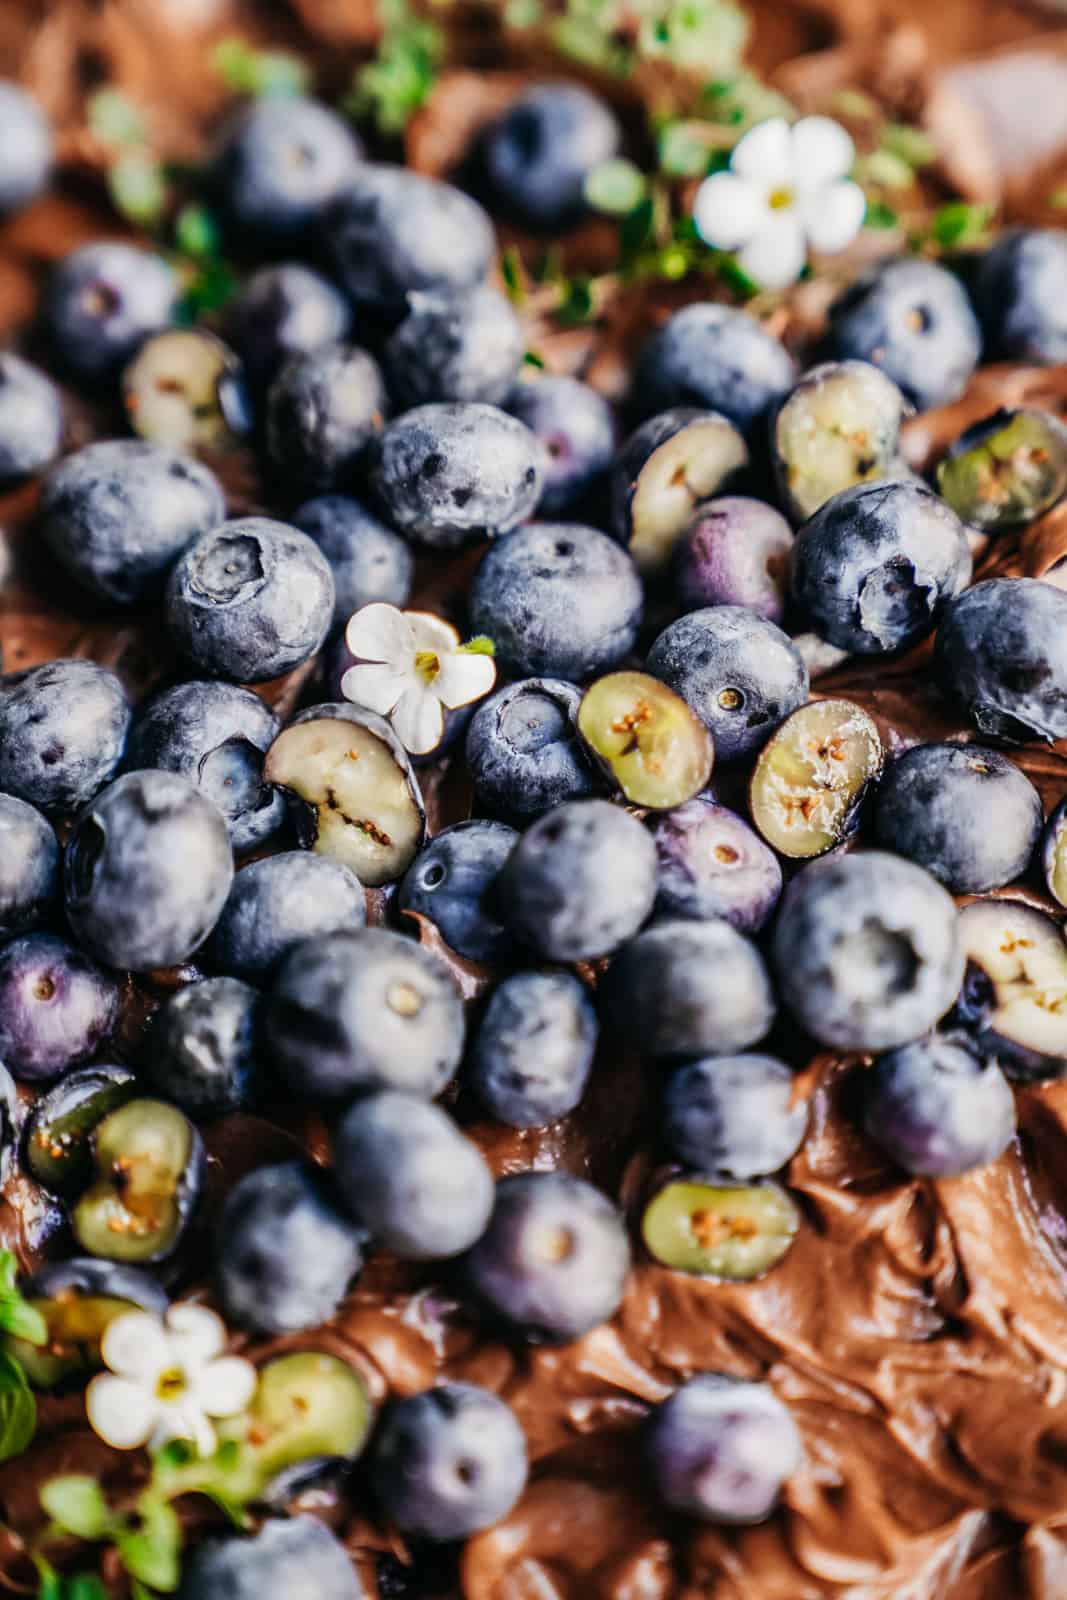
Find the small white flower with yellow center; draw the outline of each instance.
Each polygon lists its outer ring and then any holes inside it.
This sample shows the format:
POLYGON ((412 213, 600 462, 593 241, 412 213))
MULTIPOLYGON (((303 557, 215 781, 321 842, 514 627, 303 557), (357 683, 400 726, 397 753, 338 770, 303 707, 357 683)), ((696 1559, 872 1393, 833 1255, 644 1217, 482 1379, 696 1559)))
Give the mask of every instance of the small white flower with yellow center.
POLYGON ((709 176, 697 191, 693 214, 697 230, 709 246, 736 253, 739 266, 756 284, 769 289, 783 288, 797 280, 805 265, 809 247, 819 252, 836 253, 846 248, 863 226, 867 200, 861 187, 848 177, 855 154, 852 138, 838 122, 824 116, 809 116, 791 125, 780 116, 760 122, 742 137, 732 152, 729 170, 709 176))
POLYGON ((345 696, 355 704, 387 717, 404 747, 412 754, 428 754, 440 744, 444 729, 444 710, 465 706, 491 692, 497 674, 491 655, 481 648, 482 640, 464 647, 456 630, 434 614, 403 610, 379 601, 362 608, 348 622, 345 638, 349 650, 359 663, 346 670, 340 685, 345 696))
POLYGON ((171 1305, 163 1318, 140 1310, 121 1315, 108 1324, 101 1342, 101 1355, 109 1371, 92 1378, 86 1393, 86 1410, 92 1428, 105 1442, 117 1449, 160 1448, 172 1438, 190 1441, 202 1457, 213 1454, 217 1438, 210 1419, 237 1415, 248 1407, 258 1382, 255 1368, 243 1358, 223 1355, 227 1331, 221 1319, 208 1309, 190 1302, 171 1305))

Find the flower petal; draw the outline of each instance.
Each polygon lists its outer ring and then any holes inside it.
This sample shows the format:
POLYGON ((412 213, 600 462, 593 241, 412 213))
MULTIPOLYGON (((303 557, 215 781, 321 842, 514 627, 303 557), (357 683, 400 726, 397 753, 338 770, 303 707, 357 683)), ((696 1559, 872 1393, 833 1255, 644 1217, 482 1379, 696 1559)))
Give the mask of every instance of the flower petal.
POLYGON ((453 708, 469 704, 489 693, 496 680, 496 668, 493 658, 481 653, 455 651, 441 658, 440 670, 433 684, 434 692, 446 707, 453 708))
POLYGON ((693 206, 693 219, 698 232, 707 243, 715 248, 731 250, 739 247, 755 234, 767 219, 768 209, 762 187, 729 172, 722 172, 705 179, 698 189, 693 206))
POLYGON ((730 163, 731 171, 740 177, 750 180, 765 190, 792 186, 794 179, 793 149, 790 126, 783 117, 772 117, 758 123, 743 136, 733 150, 730 163))
POLYGON ((151 1386, 160 1373, 173 1364, 169 1338, 159 1318, 146 1312, 134 1311, 117 1317, 108 1324, 101 1341, 101 1354, 104 1362, 113 1372, 151 1386))
POLYGON ((169 1334, 173 1363, 187 1369, 198 1367, 208 1362, 226 1346, 227 1330, 221 1318, 206 1307, 190 1302, 173 1304, 166 1313, 165 1322, 169 1334))
POLYGON ((795 281, 803 268, 806 258, 805 238, 798 214, 793 210, 777 216, 743 247, 738 256, 738 262, 744 272, 762 287, 770 289, 784 288, 795 281))
POLYGON ((374 602, 363 607, 350 618, 346 628, 346 642, 351 653, 362 660, 391 663, 403 666, 412 660, 415 649, 410 622, 398 608, 383 602, 374 602))
POLYGON ((388 664, 361 664, 348 668, 341 680, 341 693, 353 703, 383 715, 389 715, 412 680, 413 674, 388 664))
POLYGON ((158 1410, 154 1397, 149 1389, 137 1383, 109 1374, 100 1374, 92 1379, 86 1391, 85 1402, 88 1419, 95 1432, 108 1444, 117 1449, 135 1449, 146 1443, 156 1423, 158 1410))
POLYGON ((440 656, 455 650, 460 641, 459 633, 454 627, 435 614, 424 612, 412 611, 405 614, 411 628, 415 651, 433 651, 440 656))
POLYGON ((435 749, 440 742, 443 733, 444 719, 441 703, 436 693, 427 686, 413 686, 407 688, 391 714, 392 726, 406 749, 413 754, 426 754, 435 749))
POLYGON ((230 1356, 214 1360, 201 1369, 195 1379, 194 1399, 205 1414, 214 1417, 233 1416, 245 1410, 251 1401, 257 1386, 257 1373, 251 1363, 241 1358, 230 1356))
POLYGON ((866 195, 858 185, 847 179, 841 179, 803 196, 799 213, 811 247, 826 254, 845 250, 862 228, 866 207, 866 195))
POLYGON ((855 155, 854 144, 846 129, 832 118, 821 116, 810 116, 797 121, 792 130, 792 143, 794 178, 795 185, 802 190, 817 188, 836 179, 845 177, 851 169, 855 155))

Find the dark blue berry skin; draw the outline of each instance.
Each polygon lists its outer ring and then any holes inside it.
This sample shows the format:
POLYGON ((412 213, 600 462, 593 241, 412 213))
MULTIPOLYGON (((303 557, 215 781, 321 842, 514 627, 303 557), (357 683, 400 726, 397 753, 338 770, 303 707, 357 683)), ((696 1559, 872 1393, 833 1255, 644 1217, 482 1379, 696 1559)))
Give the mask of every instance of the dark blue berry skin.
POLYGON ((745 312, 715 303, 696 303, 676 313, 645 344, 636 362, 630 400, 637 414, 648 417, 678 406, 695 406, 720 412, 746 431, 798 380, 795 365, 784 346, 745 312))
POLYGON ((551 83, 535 85, 521 94, 486 132, 482 149, 486 176, 499 207, 534 229, 552 231, 575 223, 585 210, 584 182, 593 169, 616 156, 621 142, 621 130, 613 113, 602 100, 578 84, 551 83))
POLYGON ((59 890, 59 845, 52 827, 35 807, 11 795, 0 794, 0 940, 30 930, 46 919, 57 902, 59 890))
POLYGON ((246 280, 226 309, 225 332, 227 342, 238 352, 252 388, 263 391, 289 356, 308 353, 347 339, 352 329, 352 314, 347 300, 330 281, 298 262, 285 262, 260 268, 246 280))
POLYGON ((922 411, 950 403, 961 394, 979 361, 982 335, 969 301, 958 279, 942 265, 918 258, 900 258, 876 266, 856 280, 829 308, 828 354, 837 359, 857 359, 877 365, 897 384, 910 402, 922 411))
POLYGON ((326 106, 307 98, 262 96, 245 105, 222 131, 207 178, 219 201, 226 223, 237 237, 248 233, 277 248, 304 235, 360 169, 362 148, 347 123, 326 106))
POLYGON ((211 680, 193 680, 157 694, 136 717, 127 745, 124 765, 127 770, 157 768, 178 773, 194 784, 224 814, 234 851, 239 854, 260 847, 280 829, 286 816, 284 796, 262 780, 263 756, 280 730, 280 721, 263 700, 249 690, 211 680))
POLYGON ((748 754, 763 744, 780 722, 809 699, 809 673, 795 644, 778 626, 743 607, 718 605, 689 613, 669 625, 652 643, 645 669, 679 694, 712 732, 717 760, 728 761, 748 754))
POLYGON ((147 335, 171 324, 180 290, 175 275, 163 259, 128 243, 108 241, 84 245, 61 260, 54 269, 46 289, 41 314, 43 330, 62 368, 84 381, 111 378, 132 356, 147 335))
POLYGON ((524 424, 495 407, 472 401, 424 404, 395 419, 375 444, 371 481, 386 520, 404 536, 435 548, 450 549, 476 539, 509 532, 531 514, 540 496, 544 459, 539 442, 524 424))
POLYGON ((471 1049, 466 1081, 493 1119, 518 1129, 543 1127, 572 1112, 582 1099, 592 1066, 598 1032, 595 1012, 585 988, 572 974, 556 972, 521 972, 503 980, 493 992, 471 1049))
POLYGON ((717 605, 739 605, 779 625, 786 610, 788 560, 794 537, 783 515, 764 502, 742 496, 722 496, 699 507, 676 549, 674 583, 682 611, 717 605))
POLYGON ((517 831, 501 822, 475 818, 444 829, 421 850, 398 887, 396 908, 423 916, 436 925, 443 939, 456 953, 471 961, 497 963, 514 959, 516 947, 502 924, 495 900, 495 880, 519 838, 517 831))
POLYGON ((299 850, 285 852, 252 862, 237 873, 211 942, 213 959, 219 970, 252 984, 263 984, 287 952, 305 939, 364 926, 366 913, 364 892, 354 872, 329 856, 299 850))
POLYGON ((50 816, 68 815, 88 803, 113 775, 123 754, 130 722, 130 705, 117 675, 107 668, 81 659, 62 659, 0 678, 0 790, 39 807, 50 816))
POLYGON ((215 475, 201 463, 140 439, 94 442, 64 459, 47 477, 41 499, 41 532, 51 554, 82 587, 111 601, 130 605, 161 586, 170 567, 195 539, 217 526, 225 517, 225 495, 215 475))
POLYGON ((15 83, 4 81, 0 83, 0 212, 9 213, 29 204, 43 192, 50 179, 54 152, 51 129, 37 101, 15 83))
POLYGON ((832 496, 798 532, 792 551, 792 595, 818 635, 841 649, 858 654, 880 654, 906 649, 932 631, 945 607, 970 581, 972 565, 965 529, 953 511, 939 498, 917 484, 903 481, 858 485, 832 496))
POLYGON ((989 356, 1052 365, 1067 361, 1067 233, 1059 230, 1018 229, 1004 234, 983 257, 974 282, 974 299, 989 356))
POLYGON ((365 1232, 340 1211, 321 1171, 297 1161, 261 1167, 241 1180, 229 1194, 219 1219, 215 1260, 215 1285, 226 1317, 263 1334, 285 1334, 316 1326, 330 1319, 362 1264, 365 1232))
POLYGON ((803 1452, 800 1436, 790 1412, 767 1385, 705 1372, 689 1380, 653 1411, 645 1436, 646 1454, 659 1498, 671 1509, 709 1521, 747 1525, 761 1521, 773 1510, 783 1482, 800 1466, 803 1452))
POLYGON ((601 673, 622 661, 634 649, 643 611, 643 585, 631 558, 607 534, 579 524, 534 522, 493 544, 475 575, 470 592, 470 613, 473 629, 494 639, 498 663, 512 676, 560 678, 576 682, 601 673))
POLYGON ((739 1054, 704 1058, 681 1066, 670 1077, 664 1094, 663 1137, 674 1158, 702 1174, 744 1181, 778 1171, 797 1152, 807 1129, 808 1109, 804 1099, 794 1099, 795 1080, 789 1068, 777 1058, 759 1054, 739 1054))
POLYGON ((557 518, 589 502, 604 487, 617 443, 614 415, 607 401, 592 387, 572 377, 544 375, 532 381, 521 381, 513 387, 505 407, 530 428, 540 441, 547 457, 541 497, 536 511, 544 518, 557 518))
POLYGON ((204 941, 214 927, 230 889, 233 875, 232 852, 223 814, 190 783, 175 773, 152 770, 127 773, 109 786, 79 816, 65 854, 65 891, 68 920, 81 944, 108 965, 142 972, 184 962, 204 941))
POLYGON ((76 1256, 67 1260, 48 1263, 21 1282, 21 1290, 25 1297, 35 1299, 54 1299, 102 1296, 127 1301, 132 1305, 162 1318, 171 1302, 167 1292, 148 1272, 125 1264, 88 1256, 76 1256))
POLYGON ((912 1041, 933 1027, 956 1000, 963 977, 964 958, 954 902, 937 880, 913 863, 881 851, 866 851, 809 864, 795 877, 784 895, 774 934, 773 957, 782 999, 794 1017, 818 1042, 843 1051, 886 1050, 912 1041))
MULTIPOLYGON (((8 483, 42 470, 52 462, 60 451, 64 428, 64 416, 59 392, 49 378, 35 367, 9 351, 0 354, 0 483, 8 483)), ((0 93, 0 125, 2 125, 2 93, 0 93)))
POLYGON ((434 1103, 394 1090, 381 1090, 358 1098, 338 1126, 334 1149, 335 1172, 342 1201, 378 1245, 408 1260, 428 1260, 452 1257, 471 1247, 487 1226, 494 1199, 493 1177, 477 1145, 463 1134, 448 1114, 434 1103))
POLYGON ((171 995, 154 1018, 145 1055, 145 1075, 154 1092, 173 1102, 195 1120, 204 1120, 228 1114, 248 1105, 254 1097, 257 1075, 257 1010, 260 998, 254 989, 232 977, 221 976, 191 983, 171 995))
POLYGON ((468 1382, 443 1382, 435 1387, 394 1401, 385 1413, 373 1449, 371 1470, 376 1497, 387 1518, 408 1535, 436 1541, 461 1540, 499 1521, 515 1506, 526 1484, 528 1465, 525 1435, 510 1407, 494 1393, 468 1382))
POLYGON ((351 616, 365 605, 378 601, 404 607, 410 595, 415 561, 410 547, 357 499, 331 493, 307 501, 294 513, 293 523, 314 540, 330 565, 335 585, 334 627, 343 628, 351 616))
POLYGON ((487 1230, 463 1260, 463 1278, 469 1290, 491 1314, 531 1342, 567 1343, 612 1317, 622 1298, 630 1265, 630 1246, 623 1218, 607 1196, 588 1182, 560 1171, 531 1171, 505 1177, 497 1182, 494 1209, 487 1230))
POLYGON ((1038 579, 1002 579, 979 582, 950 604, 938 630, 934 663, 944 692, 963 710, 982 735, 1013 744, 1039 739, 1050 742, 1067 736, 1067 594, 1038 579))
POLYGON ((340 287, 357 306, 395 314, 403 314, 410 294, 422 291, 464 290, 486 279, 495 249, 495 234, 488 215, 474 200, 451 185, 399 166, 363 164, 324 218, 323 239, 340 287))
POLYGON ((660 921, 624 946, 608 971, 603 993, 606 1014, 619 1034, 644 1054, 659 1059, 731 1054, 748 1048, 767 1035, 776 1015, 776 1001, 768 973, 757 947, 725 922, 660 921))
POLYGON ((269 456, 284 485, 309 491, 326 490, 352 481, 366 458, 368 446, 383 426, 386 409, 386 393, 378 365, 366 351, 354 346, 335 344, 289 357, 272 383, 267 400, 266 434, 269 456))
POLYGON ((119 993, 115 979, 67 941, 53 934, 37 932, 17 937, 0 950, 0 1059, 18 1080, 29 1083, 48 1083, 70 1068, 90 1058, 111 1031, 117 1016, 119 993))
POLYGON ((567 800, 585 798, 596 793, 601 786, 582 749, 574 724, 582 695, 571 683, 545 678, 529 678, 505 687, 477 708, 467 731, 466 760, 480 803, 489 811, 517 817, 534 817, 567 800))
POLYGON ((265 517, 253 516, 226 522, 194 543, 172 570, 165 595, 165 621, 178 648, 205 674, 242 683, 267 681, 288 672, 316 653, 324 642, 333 616, 335 593, 330 566, 313 541, 294 527, 265 517))
POLYGON ((955 894, 975 894, 1003 886, 1026 871, 1043 829, 1043 807, 1036 788, 1014 762, 996 751, 976 745, 944 743, 919 746, 905 752, 886 769, 878 792, 874 816, 876 838, 882 847, 919 863, 955 894))
POLYGON ((742 933, 754 933, 764 926, 777 904, 782 888, 782 872, 776 855, 745 821, 723 806, 699 796, 658 817, 651 828, 659 860, 658 910, 668 915, 703 920, 720 917, 742 933))
POLYGON ((366 1600, 366 1591, 344 1546, 319 1519, 309 1515, 267 1518, 257 1535, 206 1540, 184 1557, 179 1600, 295 1600, 301 1589, 318 1600, 366 1600))
POLYGON ((651 913, 656 891, 656 851, 650 836, 633 815, 603 799, 570 801, 546 813, 528 828, 509 858, 498 880, 498 897, 504 919, 518 938, 546 959, 565 962, 593 959, 610 953, 634 935, 651 913))
POLYGON ((455 1072, 463 1050, 465 1023, 459 991, 445 963, 407 938, 379 927, 338 933, 302 942, 285 957, 266 999, 265 1038, 284 1083, 294 1094, 310 1099, 345 1100, 366 1089, 394 1088, 429 1099, 440 1093, 455 1072))
POLYGON ((387 341, 383 354, 383 366, 390 395, 398 410, 433 401, 479 401, 499 405, 505 403, 523 359, 525 340, 523 328, 509 301, 495 289, 483 284, 467 290, 415 293, 410 299, 408 313, 387 341))
POLYGON ((995 1059, 981 1057, 965 1037, 931 1035, 884 1055, 862 1076, 865 1089, 864 1123, 867 1133, 900 1166, 914 1175, 947 1178, 993 1162, 1007 1148, 1015 1134, 1015 1108, 1011 1089, 995 1059))

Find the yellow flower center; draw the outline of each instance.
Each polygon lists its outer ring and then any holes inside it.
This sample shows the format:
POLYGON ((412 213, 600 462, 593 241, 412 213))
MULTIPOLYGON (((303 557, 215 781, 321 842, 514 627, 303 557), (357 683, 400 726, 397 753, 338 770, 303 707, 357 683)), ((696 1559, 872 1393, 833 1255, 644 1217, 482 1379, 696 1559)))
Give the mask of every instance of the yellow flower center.
POLYGON ((432 683, 440 671, 440 661, 436 652, 429 650, 423 650, 416 653, 415 660, 416 671, 421 675, 427 684, 432 683))
POLYGON ((771 191, 768 197, 768 205, 775 210, 789 208, 794 202, 794 193, 789 187, 780 187, 771 191))
POLYGON ((184 1391, 187 1385, 186 1375, 182 1369, 175 1367, 164 1371, 159 1375, 156 1385, 156 1393, 159 1400, 166 1402, 172 1402, 184 1391))

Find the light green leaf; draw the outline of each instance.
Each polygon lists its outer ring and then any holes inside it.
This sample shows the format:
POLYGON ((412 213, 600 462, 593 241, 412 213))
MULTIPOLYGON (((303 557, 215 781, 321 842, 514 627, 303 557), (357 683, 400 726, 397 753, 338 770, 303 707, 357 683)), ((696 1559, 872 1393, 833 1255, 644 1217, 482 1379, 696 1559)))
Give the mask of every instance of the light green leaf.
POLYGON ((41 1313, 24 1299, 17 1286, 17 1260, 11 1251, 0 1251, 0 1331, 35 1345, 47 1343, 48 1335, 47 1325, 41 1313))
POLYGON ((659 167, 667 176, 685 178, 702 176, 708 171, 709 155, 714 147, 713 138, 714 130, 711 124, 698 121, 675 121, 665 124, 660 130, 658 144, 659 167))
POLYGON ((108 1591, 102 1579, 94 1574, 77 1574, 67 1579, 61 1600, 109 1600, 108 1591))
POLYGON ((177 1588, 180 1578, 181 1527, 177 1515, 167 1502, 151 1494, 144 1494, 138 1503, 141 1525, 139 1529, 118 1532, 115 1537, 116 1548, 126 1570, 134 1578, 164 1593, 171 1593, 177 1588))
POLYGON ((931 234, 934 240, 945 249, 961 248, 981 242, 984 238, 993 214, 992 207, 962 202, 949 202, 935 214, 931 228, 931 234))
POLYGON ((486 655, 490 657, 495 657, 495 642, 486 635, 477 635, 468 640, 458 648, 463 653, 486 655))
POLYGON ((618 158, 600 164, 587 175, 584 184, 584 196, 590 207, 605 214, 620 217, 628 215, 644 198, 648 187, 647 178, 633 162, 618 158))
POLYGON ((864 224, 866 227, 878 229, 891 229, 897 226, 899 222, 898 214, 891 208, 883 203, 875 201, 868 201, 864 224))
POLYGON ((150 152, 131 147, 120 154, 109 171, 108 183, 113 202, 122 214, 139 225, 147 226, 157 222, 166 204, 166 186, 162 166, 150 152))
POLYGON ((115 1520, 97 1480, 87 1475, 72 1475, 50 1479, 40 1490, 40 1500, 43 1508, 57 1525, 66 1532, 88 1541, 98 1541, 107 1538, 113 1531, 115 1520))
POLYGON ((197 259, 214 257, 218 254, 220 237, 218 225, 210 212, 201 205, 189 204, 182 208, 175 219, 175 244, 182 253, 197 259))
POLYGON ((21 1365, 8 1353, 0 1349, 0 1462, 22 1454, 35 1435, 37 1420, 37 1407, 21 1365))
POLYGON ((935 144, 929 135, 920 129, 906 124, 890 123, 883 130, 881 142, 882 148, 896 156, 914 169, 928 165, 934 161, 937 153, 935 144))
POLYGON ((143 143, 146 137, 145 125, 139 110, 123 92, 113 87, 107 87, 94 92, 87 104, 87 119, 90 130, 106 143, 119 147, 143 143))

